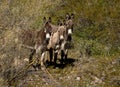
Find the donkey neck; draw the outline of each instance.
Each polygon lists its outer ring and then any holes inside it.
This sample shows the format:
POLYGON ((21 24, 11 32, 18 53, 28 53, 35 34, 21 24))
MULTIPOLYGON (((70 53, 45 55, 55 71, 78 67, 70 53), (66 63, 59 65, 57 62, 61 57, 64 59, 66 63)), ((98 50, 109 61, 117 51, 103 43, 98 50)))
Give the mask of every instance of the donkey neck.
POLYGON ((50 23, 51 28, 52 26, 52 31, 53 33, 57 32, 57 31, 59 27, 60 26, 55 25, 50 23))

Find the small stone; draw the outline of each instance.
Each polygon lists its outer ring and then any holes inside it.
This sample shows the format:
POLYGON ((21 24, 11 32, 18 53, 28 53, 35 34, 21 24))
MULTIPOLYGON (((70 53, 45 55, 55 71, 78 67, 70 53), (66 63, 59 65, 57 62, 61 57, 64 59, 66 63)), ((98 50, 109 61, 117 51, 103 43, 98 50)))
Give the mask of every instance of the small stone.
POLYGON ((24 61, 27 62, 30 60, 27 58, 25 58, 24 61))
POLYGON ((60 77, 58 78, 61 80, 64 78, 60 77))
POLYGON ((70 79, 70 76, 68 76, 68 79, 70 79))
POLYGON ((80 79, 80 77, 76 77, 76 80, 79 81, 80 79))

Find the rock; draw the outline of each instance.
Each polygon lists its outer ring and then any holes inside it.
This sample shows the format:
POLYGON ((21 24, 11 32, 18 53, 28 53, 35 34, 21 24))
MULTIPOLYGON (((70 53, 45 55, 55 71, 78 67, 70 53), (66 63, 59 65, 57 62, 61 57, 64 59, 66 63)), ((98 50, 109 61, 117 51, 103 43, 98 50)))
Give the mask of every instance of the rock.
POLYGON ((76 77, 76 80, 79 81, 80 79, 80 77, 76 77))
POLYGON ((29 62, 29 59, 27 58, 24 59, 25 62, 29 62))

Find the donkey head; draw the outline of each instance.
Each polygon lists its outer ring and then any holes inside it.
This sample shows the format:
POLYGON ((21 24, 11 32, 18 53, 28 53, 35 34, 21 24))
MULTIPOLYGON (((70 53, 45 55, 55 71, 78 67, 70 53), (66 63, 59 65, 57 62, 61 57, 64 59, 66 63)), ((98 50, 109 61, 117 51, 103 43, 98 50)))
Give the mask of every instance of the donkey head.
MULTIPOLYGON (((46 21, 46 17, 43 18, 44 24, 43 29, 44 27, 44 31, 46 34, 46 39, 49 40, 52 32, 52 28, 50 24, 50 20, 46 21)), ((50 16, 49 19, 51 19, 50 16)))
POLYGON ((74 14, 69 15, 68 13, 66 16, 66 19, 65 24, 67 31, 66 30, 68 37, 68 39, 67 37, 68 41, 71 41, 72 37, 70 36, 72 36, 74 23, 73 22, 74 18, 74 14))
POLYGON ((66 27, 62 25, 61 25, 58 30, 59 34, 60 40, 61 41, 65 40, 66 34, 65 36, 66 32, 66 27))

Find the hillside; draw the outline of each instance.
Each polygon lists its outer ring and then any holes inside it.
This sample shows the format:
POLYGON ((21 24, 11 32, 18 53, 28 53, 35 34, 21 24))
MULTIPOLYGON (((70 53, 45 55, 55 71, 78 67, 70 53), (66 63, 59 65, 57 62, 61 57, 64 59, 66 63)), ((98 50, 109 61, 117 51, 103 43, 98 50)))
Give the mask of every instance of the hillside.
POLYGON ((120 85, 120 43, 120 4, 120 0, 113 0, 115 1, 106 0, 51 0, 0 0, 0 87, 8 87, 6 86, 11 85, 14 87, 71 87, 119 87, 120 85), (41 70, 39 71, 34 71, 31 67, 27 68, 28 64, 28 57, 31 51, 20 46, 21 42, 19 39, 20 29, 41 29, 43 22, 43 17, 51 17, 54 24, 57 24, 57 19, 64 19, 66 13, 73 14, 75 15, 74 22, 74 29, 72 47, 69 51, 68 59, 67 64, 62 67, 62 69, 60 65, 57 69, 53 69, 53 66, 48 66, 46 72, 41 70), (16 77, 11 81, 10 81, 15 75, 16 77))

